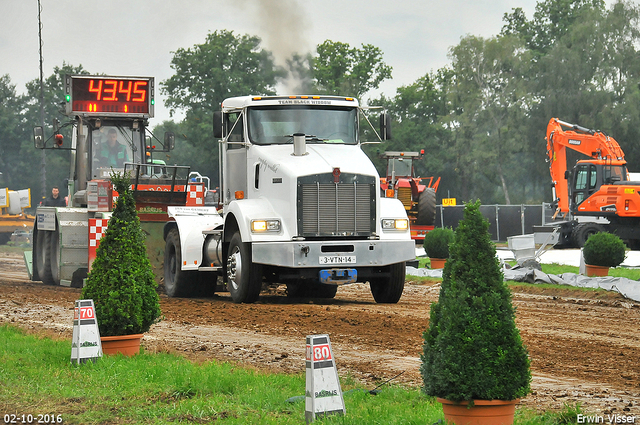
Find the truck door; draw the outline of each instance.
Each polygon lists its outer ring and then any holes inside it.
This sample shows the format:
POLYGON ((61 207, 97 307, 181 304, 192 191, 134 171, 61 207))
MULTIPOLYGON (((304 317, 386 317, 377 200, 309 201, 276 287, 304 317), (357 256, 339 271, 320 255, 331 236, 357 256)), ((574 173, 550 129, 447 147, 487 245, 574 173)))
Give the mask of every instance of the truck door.
POLYGON ((246 196, 247 190, 247 149, 244 145, 245 140, 244 133, 243 119, 244 115, 238 112, 225 114, 224 120, 225 126, 225 133, 229 135, 223 148, 224 160, 224 173, 223 180, 226 187, 224 189, 224 204, 227 205, 231 201, 235 199, 238 192, 243 192, 246 196))

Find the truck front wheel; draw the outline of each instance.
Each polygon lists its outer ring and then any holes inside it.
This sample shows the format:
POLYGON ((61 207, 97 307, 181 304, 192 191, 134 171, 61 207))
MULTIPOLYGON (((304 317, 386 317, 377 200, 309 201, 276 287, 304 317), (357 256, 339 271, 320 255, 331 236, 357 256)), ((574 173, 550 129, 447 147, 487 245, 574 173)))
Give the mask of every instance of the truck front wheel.
POLYGON ((234 302, 239 303, 250 303, 254 302, 258 299, 262 286, 262 266, 252 263, 251 252, 251 244, 242 242, 240 233, 236 232, 232 238, 229 246, 227 258, 227 287, 234 302))
POLYGON ((373 279, 370 282, 371 291, 375 301, 378 303, 397 303, 401 297, 404 287, 405 281, 406 265, 403 261, 402 263, 393 264, 389 266, 389 279, 373 279))

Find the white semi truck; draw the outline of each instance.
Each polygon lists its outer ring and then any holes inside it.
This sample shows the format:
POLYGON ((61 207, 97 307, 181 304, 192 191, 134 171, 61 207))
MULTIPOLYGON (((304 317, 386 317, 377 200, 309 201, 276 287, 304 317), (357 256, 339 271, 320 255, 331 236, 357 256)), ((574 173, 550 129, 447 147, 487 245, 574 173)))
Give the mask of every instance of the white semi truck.
MULTIPOLYGON (((359 137, 359 104, 355 98, 329 96, 232 97, 224 101, 221 110, 214 113, 214 137, 219 139, 221 198, 219 207, 168 207, 170 219, 164 227, 165 251, 164 263, 165 289, 169 296, 184 296, 211 291, 216 285, 218 276, 222 277, 234 302, 249 303, 258 300, 263 282, 287 284, 287 295, 333 298, 339 285, 357 282, 369 282, 374 300, 380 303, 397 303, 401 297, 405 280, 405 262, 415 259, 415 244, 411 238, 406 210, 398 199, 380 197, 378 172, 362 149, 359 137)), ((380 131, 384 140, 389 136, 388 114, 380 115, 380 131)))

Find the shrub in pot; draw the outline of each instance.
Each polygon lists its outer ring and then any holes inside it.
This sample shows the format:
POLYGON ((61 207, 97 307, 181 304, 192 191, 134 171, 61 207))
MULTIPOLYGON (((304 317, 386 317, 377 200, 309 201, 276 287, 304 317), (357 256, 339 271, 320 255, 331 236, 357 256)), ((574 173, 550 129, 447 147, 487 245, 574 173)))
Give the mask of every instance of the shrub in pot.
POLYGON ((431 264, 432 268, 442 268, 444 261, 441 261, 442 265, 436 266, 434 259, 438 259, 445 260, 449 258, 449 246, 452 241, 453 243, 454 233, 451 228, 436 228, 426 234, 424 239, 423 246, 427 255, 431 260, 431 264))
POLYGON ((156 291, 157 286, 144 243, 144 236, 135 207, 135 201, 130 186, 129 174, 111 174, 111 181, 119 195, 107 228, 96 251, 96 256, 82 293, 84 299, 93 299, 101 336, 118 336, 145 333, 161 314, 158 295, 156 291))
POLYGON ((454 231, 450 228, 436 228, 426 234, 424 240, 423 245, 428 256, 432 258, 441 258, 445 259, 449 257, 449 245, 454 239, 454 231))
POLYGON ((489 225, 480 212, 480 202, 465 204, 464 217, 455 232, 454 240, 450 247, 450 255, 445 267, 438 301, 431 306, 429 328, 423 333, 424 341, 421 370, 425 394, 438 397, 438 401, 466 402, 479 406, 481 400, 495 400, 512 401, 525 396, 530 390, 531 375, 528 354, 515 323, 515 310, 511 301, 511 294, 505 283, 495 248, 488 232, 489 225))
POLYGON ((617 267, 625 260, 626 252, 626 247, 623 241, 616 235, 605 232, 599 232, 589 236, 583 247, 583 255, 586 264, 604 267, 617 267))

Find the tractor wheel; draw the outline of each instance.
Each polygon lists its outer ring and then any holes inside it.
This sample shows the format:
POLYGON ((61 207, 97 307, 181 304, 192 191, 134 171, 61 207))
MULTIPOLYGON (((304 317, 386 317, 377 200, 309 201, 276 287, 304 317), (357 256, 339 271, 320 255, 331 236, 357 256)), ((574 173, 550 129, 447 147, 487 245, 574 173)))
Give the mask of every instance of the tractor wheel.
POLYGON ((571 234, 571 238, 573 242, 578 248, 582 248, 587 240, 589 236, 604 231, 604 228, 600 225, 596 223, 582 223, 577 225, 576 225, 571 234))
POLYGON ((227 287, 234 302, 239 303, 253 303, 258 299, 262 286, 262 266, 252 263, 251 252, 251 244, 242 242, 240 233, 236 232, 232 238, 229 247, 227 257, 227 287))
POLYGON ((418 206, 418 213, 417 217, 416 224, 421 225, 434 225, 436 218, 436 194, 434 188, 427 188, 419 195, 418 206))
POLYGON ((38 231, 35 249, 35 268, 40 279, 44 284, 51 285, 55 284, 51 271, 51 251, 50 247, 51 243, 51 231, 38 231))
POLYGON ((50 233, 49 248, 50 252, 49 256, 50 262, 51 277, 54 285, 60 285, 60 239, 60 232, 58 227, 56 230, 50 233))
POLYGON ((404 287, 405 281, 406 265, 403 261, 402 263, 393 264, 389 266, 390 275, 388 279, 373 279, 370 283, 371 292, 374 298, 377 303, 397 303, 401 297, 404 287))
POLYGON ((198 272, 194 271, 181 271, 182 260, 181 253, 181 244, 178 229, 171 229, 167 235, 164 256, 164 279, 165 293, 170 297, 188 297, 194 295, 194 288, 197 284, 199 280, 198 272))

